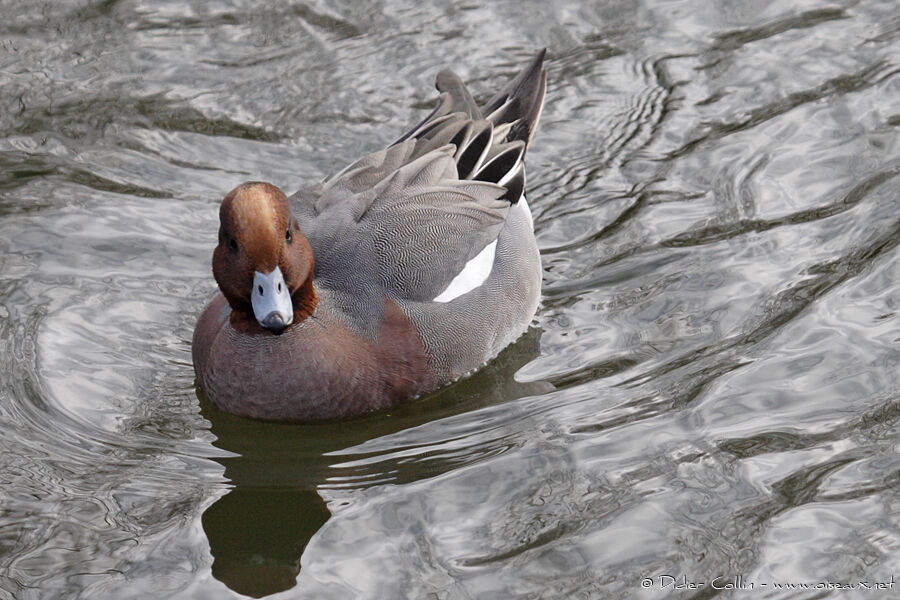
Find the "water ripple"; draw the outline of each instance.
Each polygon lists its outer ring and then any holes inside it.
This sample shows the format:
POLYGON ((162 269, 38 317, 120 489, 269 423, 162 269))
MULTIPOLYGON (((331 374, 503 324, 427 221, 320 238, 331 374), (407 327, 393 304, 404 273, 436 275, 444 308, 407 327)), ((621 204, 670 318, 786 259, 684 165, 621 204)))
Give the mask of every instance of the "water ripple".
POLYGON ((462 5, 400 0, 379 4, 112 2, 80 1, 1 7, 0 157, 0 596, 20 598, 225 598, 274 594, 321 598, 712 597, 718 591, 641 589, 640 580, 674 573, 707 583, 715 577, 758 582, 888 581, 900 551, 896 513, 900 283, 900 145, 896 5, 888 0, 760 6, 737 2, 551 3, 462 5), (544 265, 543 302, 530 332, 485 368, 426 399, 354 421, 300 426, 251 422, 218 412, 195 387, 189 349, 194 319, 215 289, 209 267, 219 198, 240 181, 266 178, 291 192, 388 143, 432 105, 434 74, 452 65, 482 101, 542 46, 548 46, 549 90, 540 130, 529 152, 528 195, 544 265))

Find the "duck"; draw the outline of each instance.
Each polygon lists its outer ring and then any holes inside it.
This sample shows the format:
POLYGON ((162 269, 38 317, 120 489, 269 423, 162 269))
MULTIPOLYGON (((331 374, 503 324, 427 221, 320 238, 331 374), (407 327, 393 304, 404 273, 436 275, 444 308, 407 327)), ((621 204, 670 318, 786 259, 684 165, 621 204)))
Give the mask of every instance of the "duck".
POLYGON ((303 188, 289 197, 272 183, 253 181, 239 185, 226 195, 219 208, 218 243, 212 254, 212 272, 219 289, 199 316, 192 338, 192 358, 197 384, 212 403, 225 412, 252 419, 287 422, 343 420, 392 407, 441 388, 482 367, 527 330, 534 319, 541 296, 542 268, 532 217, 525 195, 525 157, 543 109, 547 78, 543 50, 481 107, 458 75, 446 68, 436 76, 438 99, 433 111, 389 146, 361 158, 334 175, 303 188))

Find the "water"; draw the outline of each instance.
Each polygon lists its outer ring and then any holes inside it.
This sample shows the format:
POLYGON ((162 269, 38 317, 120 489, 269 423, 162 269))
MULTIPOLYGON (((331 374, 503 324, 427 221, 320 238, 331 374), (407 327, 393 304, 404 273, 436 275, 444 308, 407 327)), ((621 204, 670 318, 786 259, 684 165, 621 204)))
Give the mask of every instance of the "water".
POLYGON ((279 594, 277 598, 872 598, 897 595, 900 576, 900 368, 900 14, 892 0, 773 2, 428 3, 394 0, 388 3, 123 2, 0 2, 0 551, 0 598, 225 598, 279 594), (530 333, 480 373, 415 404, 347 423, 309 426, 266 425, 222 415, 196 393, 190 359, 192 324, 214 289, 209 263, 217 229, 217 203, 238 182, 261 178, 293 191, 390 142, 431 105, 433 76, 452 64, 483 100, 543 45, 549 48, 549 98, 529 160, 529 194, 545 268, 543 303, 530 333))

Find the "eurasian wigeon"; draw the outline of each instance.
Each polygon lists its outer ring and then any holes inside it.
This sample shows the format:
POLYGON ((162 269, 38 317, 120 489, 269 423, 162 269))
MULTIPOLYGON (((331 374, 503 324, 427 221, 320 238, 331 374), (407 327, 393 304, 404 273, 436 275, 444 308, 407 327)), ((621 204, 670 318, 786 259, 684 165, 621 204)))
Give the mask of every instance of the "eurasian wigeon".
POLYGON ((219 408, 238 415, 267 420, 300 421, 346 418, 393 405, 438 388, 483 365, 520 336, 531 323, 540 299, 542 269, 525 194, 524 156, 540 116, 546 87, 543 52, 480 109, 458 76, 446 69, 438 75, 439 105, 429 116, 389 147, 362 158, 334 176, 289 197, 271 183, 247 182, 232 190, 221 203, 218 242, 212 257, 213 273, 220 290, 201 315, 193 335, 193 361, 199 385, 219 408))

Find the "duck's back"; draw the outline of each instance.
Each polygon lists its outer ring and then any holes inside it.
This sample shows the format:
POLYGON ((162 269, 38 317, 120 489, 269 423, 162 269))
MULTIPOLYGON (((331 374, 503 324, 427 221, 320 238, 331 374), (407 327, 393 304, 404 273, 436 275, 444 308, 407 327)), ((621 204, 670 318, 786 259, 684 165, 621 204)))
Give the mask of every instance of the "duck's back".
POLYGON ((458 76, 447 70, 438 75, 439 104, 433 113, 385 150, 368 155, 319 185, 294 195, 295 213, 316 254, 316 284, 334 292, 351 324, 369 335, 375 335, 385 296, 391 298, 419 329, 433 367, 441 379, 453 379, 485 363, 524 331, 533 318, 540 296, 541 268, 525 191, 524 156, 540 115, 546 84, 542 51, 530 65, 480 109, 458 76))

